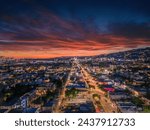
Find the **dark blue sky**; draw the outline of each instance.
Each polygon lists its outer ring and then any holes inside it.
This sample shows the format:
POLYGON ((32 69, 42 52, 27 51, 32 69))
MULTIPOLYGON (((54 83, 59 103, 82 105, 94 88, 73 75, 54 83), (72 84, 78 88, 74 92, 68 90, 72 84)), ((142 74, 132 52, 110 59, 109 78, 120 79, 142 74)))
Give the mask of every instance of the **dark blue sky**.
MULTIPOLYGON (((66 49, 70 49, 74 47, 79 51, 86 50, 90 51, 107 50, 107 52, 115 51, 118 47, 127 49, 141 47, 145 46, 149 46, 150 36, 150 0, 0 0, 0 50, 7 51, 19 51, 24 47, 28 50, 50 51, 48 50, 44 49, 48 47, 55 50, 60 49, 64 50, 66 49), (76 47, 78 46, 82 46, 82 48, 76 47), (69 47, 65 48, 66 44, 69 47)), ((94 55, 96 53, 90 52, 94 55)), ((84 52, 81 54, 84 55, 84 52)))

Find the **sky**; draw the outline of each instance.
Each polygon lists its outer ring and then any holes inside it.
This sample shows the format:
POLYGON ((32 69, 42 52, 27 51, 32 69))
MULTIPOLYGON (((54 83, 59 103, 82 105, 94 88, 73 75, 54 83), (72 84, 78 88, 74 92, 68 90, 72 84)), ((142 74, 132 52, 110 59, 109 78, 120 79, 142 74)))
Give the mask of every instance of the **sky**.
POLYGON ((49 58, 67 56, 88 56, 93 55, 106 54, 114 52, 123 51, 130 49, 147 47, 150 46, 150 0, 0 0, 0 56, 12 57, 17 58, 49 58))

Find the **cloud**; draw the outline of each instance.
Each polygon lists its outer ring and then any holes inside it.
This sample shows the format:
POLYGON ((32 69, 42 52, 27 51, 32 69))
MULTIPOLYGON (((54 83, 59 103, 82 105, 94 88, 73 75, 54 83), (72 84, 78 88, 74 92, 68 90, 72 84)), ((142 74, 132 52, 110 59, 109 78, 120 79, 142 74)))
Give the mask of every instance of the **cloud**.
POLYGON ((148 23, 136 24, 138 23, 130 23, 112 24, 108 26, 108 33, 103 34, 100 29, 94 21, 88 19, 84 21, 80 19, 73 20, 71 19, 66 19, 52 13, 47 10, 44 10, 37 12, 36 17, 23 15, 19 16, 9 16, 4 18, 0 23, 0 51, 2 51, 6 54, 7 51, 15 52, 15 51, 19 52, 18 55, 22 52, 23 53, 21 56, 30 50, 30 54, 36 57, 34 52, 38 52, 44 56, 47 51, 52 53, 47 53, 47 57, 51 57, 55 55, 58 56, 63 56, 72 55, 70 51, 74 51, 73 55, 92 55, 103 53, 108 53, 109 51, 121 49, 134 48, 141 46, 148 46, 149 44, 150 31, 150 27, 148 23))
POLYGON ((126 23, 118 23, 110 24, 109 26, 109 30, 113 35, 118 36, 129 38, 138 39, 150 39, 150 23, 141 23, 130 22, 126 23))

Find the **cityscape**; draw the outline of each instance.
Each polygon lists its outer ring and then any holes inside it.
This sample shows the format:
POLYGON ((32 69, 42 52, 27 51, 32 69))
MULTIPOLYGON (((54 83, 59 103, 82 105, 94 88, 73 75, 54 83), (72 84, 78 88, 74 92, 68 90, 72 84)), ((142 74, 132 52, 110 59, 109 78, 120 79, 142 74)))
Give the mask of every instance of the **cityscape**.
POLYGON ((150 113, 150 11, 150 0, 0 0, 0 113, 150 113))
POLYGON ((150 48, 148 47, 146 48, 129 50, 129 51, 120 52, 103 55, 80 57, 65 57, 49 59, 16 59, 12 58, 0 57, 0 113, 11 113, 106 113, 141 113, 150 112, 150 52, 150 48))

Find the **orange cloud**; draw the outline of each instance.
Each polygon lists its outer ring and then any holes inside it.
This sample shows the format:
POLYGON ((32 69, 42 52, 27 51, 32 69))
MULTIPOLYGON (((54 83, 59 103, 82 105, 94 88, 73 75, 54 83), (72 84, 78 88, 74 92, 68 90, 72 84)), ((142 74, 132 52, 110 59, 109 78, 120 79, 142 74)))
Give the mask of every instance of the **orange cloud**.
POLYGON ((0 55, 9 57, 22 58, 47 58, 65 56, 87 56, 108 53, 118 51, 118 49, 122 50, 139 47, 149 46, 149 39, 142 37, 134 37, 134 38, 121 35, 117 35, 119 29, 116 31, 117 33, 103 34, 99 32, 93 23, 83 23, 80 21, 74 21, 63 19, 51 13, 45 12, 39 12, 39 19, 30 18, 17 18, 14 20, 12 25, 10 18, 5 24, 8 26, 1 27, 0 36, 0 55))

